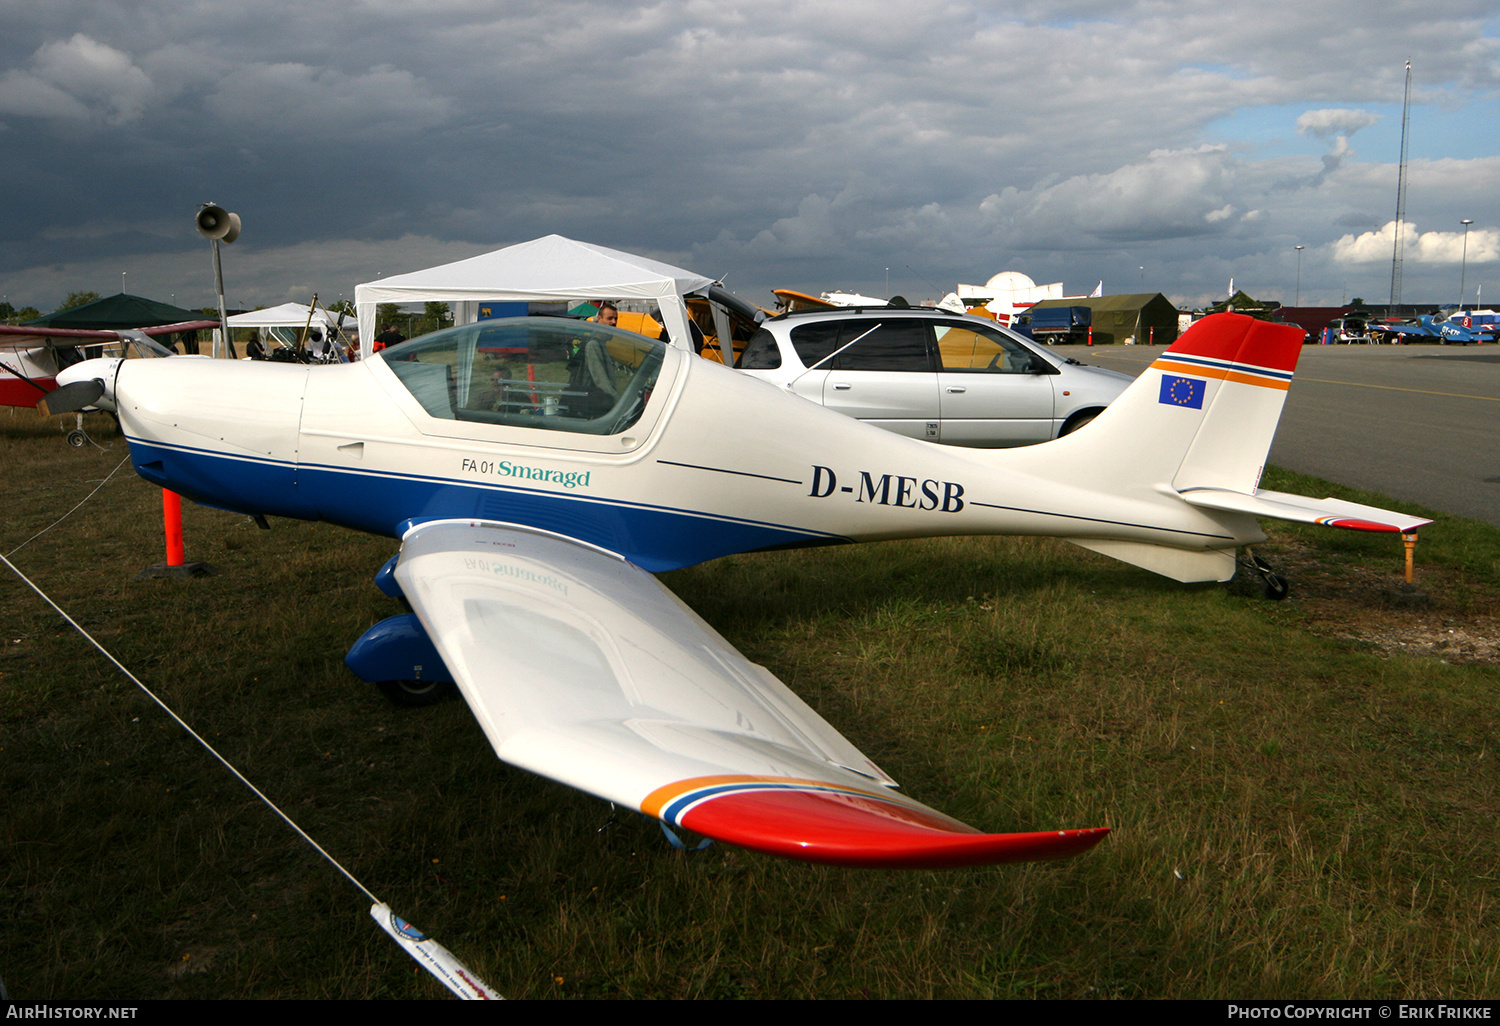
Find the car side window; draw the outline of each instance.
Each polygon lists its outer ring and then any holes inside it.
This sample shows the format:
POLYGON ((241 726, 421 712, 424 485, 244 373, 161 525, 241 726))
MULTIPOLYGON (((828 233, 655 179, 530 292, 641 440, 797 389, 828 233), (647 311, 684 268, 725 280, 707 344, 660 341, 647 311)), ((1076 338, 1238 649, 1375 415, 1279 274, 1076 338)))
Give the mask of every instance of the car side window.
POLYGON ((872 319, 843 321, 839 341, 840 351, 834 359, 835 369, 842 371, 872 371, 927 372, 933 370, 928 348, 928 327, 922 320, 896 318, 884 321, 872 319))
POLYGON ((831 369, 826 359, 838 349, 841 323, 838 319, 797 325, 791 329, 790 336, 793 347, 804 367, 811 368, 821 364, 817 369, 826 370, 831 369))
POLYGON ((776 339, 770 331, 762 328, 754 334, 742 351, 736 366, 741 369, 766 370, 780 368, 782 363, 781 353, 776 339))
POLYGON ((964 326, 934 325, 941 368, 945 372, 979 372, 1025 374, 1033 372, 1035 356, 1022 345, 1002 334, 964 326))
POLYGON ((665 346, 642 336, 589 323, 546 318, 485 321, 454 328, 391 347, 379 355, 428 413, 435 418, 604 435, 622 432, 638 420, 648 401, 664 358, 665 346))

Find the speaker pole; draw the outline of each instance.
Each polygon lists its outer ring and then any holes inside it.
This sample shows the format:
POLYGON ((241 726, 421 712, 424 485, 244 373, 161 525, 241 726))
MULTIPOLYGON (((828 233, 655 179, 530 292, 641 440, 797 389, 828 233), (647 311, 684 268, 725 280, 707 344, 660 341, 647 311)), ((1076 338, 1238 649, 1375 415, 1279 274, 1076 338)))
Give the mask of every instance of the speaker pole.
MULTIPOLYGON (((220 322, 220 336, 230 358, 238 359, 232 340, 229 327, 225 303, 219 240, 212 240, 214 266, 220 322)), ((221 354, 217 343, 213 354, 215 358, 220 358, 221 354)))
POLYGON ((200 206, 195 218, 197 231, 212 242, 214 269, 220 319, 220 337, 224 349, 220 349, 220 342, 215 342, 213 356, 218 359, 225 350, 231 359, 237 359, 237 354, 233 344, 225 304, 219 241, 231 243, 240 235, 241 225, 239 217, 210 202, 200 206))

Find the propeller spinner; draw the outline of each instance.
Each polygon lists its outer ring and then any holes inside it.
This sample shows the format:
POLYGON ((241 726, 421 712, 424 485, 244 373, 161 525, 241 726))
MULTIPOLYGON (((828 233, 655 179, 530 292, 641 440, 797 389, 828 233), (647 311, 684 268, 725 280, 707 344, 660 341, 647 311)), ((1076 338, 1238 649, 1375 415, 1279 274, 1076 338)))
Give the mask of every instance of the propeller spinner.
POLYGON ((115 408, 112 384, 122 360, 113 356, 82 361, 64 369, 56 377, 59 386, 37 403, 49 414, 77 413, 88 407, 113 412, 115 408))

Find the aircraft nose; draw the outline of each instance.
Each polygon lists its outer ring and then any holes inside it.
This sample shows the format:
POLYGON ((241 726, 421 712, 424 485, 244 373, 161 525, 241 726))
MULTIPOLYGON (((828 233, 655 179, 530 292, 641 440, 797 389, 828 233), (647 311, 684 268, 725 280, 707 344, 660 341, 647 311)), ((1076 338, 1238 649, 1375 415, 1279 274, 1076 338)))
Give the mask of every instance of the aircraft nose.
POLYGON ((116 358, 100 358, 83 361, 63 369, 57 376, 58 388, 46 396, 41 403, 49 414, 76 412, 90 406, 109 411, 115 410, 113 387, 120 360, 116 358))

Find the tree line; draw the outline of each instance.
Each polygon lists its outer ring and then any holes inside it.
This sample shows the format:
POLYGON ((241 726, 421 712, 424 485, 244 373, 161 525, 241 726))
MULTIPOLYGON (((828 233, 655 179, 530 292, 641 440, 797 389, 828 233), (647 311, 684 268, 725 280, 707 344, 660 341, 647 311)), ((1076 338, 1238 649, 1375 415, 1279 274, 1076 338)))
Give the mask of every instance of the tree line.
MULTIPOLYGON (((25 306, 18 309, 7 301, 0 302, 0 322, 8 324, 17 324, 42 316, 42 312, 32 306, 25 306)), ((62 303, 53 312, 60 312, 94 302, 102 297, 95 291, 75 291, 69 293, 62 303)))
MULTIPOLYGON (((406 337, 415 337, 452 326, 453 318, 449 304, 441 302, 427 302, 420 313, 403 310, 396 304, 378 304, 376 317, 380 330, 393 323, 406 337)), ((0 323, 19 324, 42 316, 42 312, 33 306, 15 307, 7 301, 0 301, 0 323)), ((89 304, 102 298, 96 291, 71 291, 53 313, 60 312, 89 304)), ((356 313, 354 304, 346 299, 327 306, 334 315, 341 313, 347 314, 346 329, 352 331, 352 321, 356 313)), ((199 311, 207 318, 218 319, 217 308, 205 307, 199 311)))

